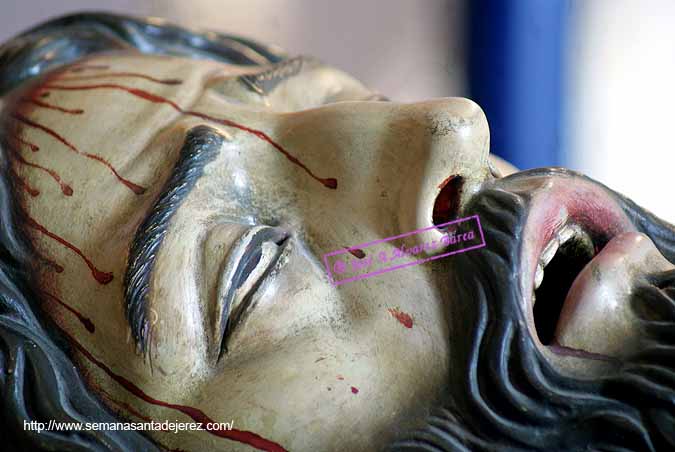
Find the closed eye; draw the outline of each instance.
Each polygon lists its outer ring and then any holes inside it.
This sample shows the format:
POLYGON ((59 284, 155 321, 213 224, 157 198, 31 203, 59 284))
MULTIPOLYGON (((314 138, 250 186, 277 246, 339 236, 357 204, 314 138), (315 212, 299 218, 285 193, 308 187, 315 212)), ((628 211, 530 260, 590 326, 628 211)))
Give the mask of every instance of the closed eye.
POLYGON ((227 350, 227 339, 248 306, 252 295, 277 261, 289 236, 287 232, 277 227, 261 226, 254 226, 246 231, 234 245, 230 251, 222 273, 217 293, 217 314, 215 328, 215 338, 219 342, 216 346, 219 351, 218 360, 227 350))

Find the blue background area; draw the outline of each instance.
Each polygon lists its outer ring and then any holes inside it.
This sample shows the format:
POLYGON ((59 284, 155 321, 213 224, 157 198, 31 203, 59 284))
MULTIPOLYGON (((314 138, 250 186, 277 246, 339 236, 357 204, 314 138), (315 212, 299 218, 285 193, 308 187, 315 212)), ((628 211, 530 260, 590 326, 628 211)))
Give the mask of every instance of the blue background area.
POLYGON ((491 152, 503 157, 521 169, 562 164, 561 138, 563 103, 563 60, 565 39, 570 12, 570 5, 568 0, 477 0, 469 2, 468 31, 469 45, 467 57, 470 97, 482 107, 488 118, 491 134, 491 152))

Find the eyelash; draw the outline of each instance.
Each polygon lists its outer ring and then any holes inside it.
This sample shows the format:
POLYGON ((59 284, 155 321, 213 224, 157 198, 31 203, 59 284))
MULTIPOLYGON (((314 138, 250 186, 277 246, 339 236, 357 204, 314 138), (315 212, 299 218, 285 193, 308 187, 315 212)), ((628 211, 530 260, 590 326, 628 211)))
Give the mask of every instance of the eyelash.
POLYGON ((234 267, 232 274, 226 282, 230 286, 225 293, 221 295, 230 300, 224 300, 220 317, 222 328, 218 360, 227 352, 227 343, 233 329, 239 322, 250 304, 250 299, 278 260, 285 245, 289 238, 288 233, 278 228, 256 226, 246 232, 234 247, 233 253, 238 255, 237 250, 245 246, 244 251, 234 267), (266 244, 274 244, 274 249, 265 248, 266 244), (263 236, 256 242, 250 250, 251 245, 257 240, 259 235, 263 236))

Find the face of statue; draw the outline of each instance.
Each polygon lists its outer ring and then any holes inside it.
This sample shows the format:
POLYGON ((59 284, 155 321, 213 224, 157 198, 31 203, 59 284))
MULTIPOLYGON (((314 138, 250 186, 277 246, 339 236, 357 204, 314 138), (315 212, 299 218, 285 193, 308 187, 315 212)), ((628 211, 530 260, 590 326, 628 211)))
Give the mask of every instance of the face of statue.
MULTIPOLYGON (((261 435, 291 450, 313 450, 333 442, 351 450, 381 446, 391 439, 391 427, 436 403, 449 367, 449 264, 442 260, 336 288, 330 283, 320 257, 327 252, 431 225, 435 198, 448 176, 462 176, 467 194, 488 176, 488 129, 483 113, 474 103, 463 99, 446 99, 406 105, 382 101, 352 78, 310 60, 292 60, 280 67, 263 70, 176 58, 112 54, 91 59, 51 74, 8 99, 13 166, 29 233, 40 256, 39 279, 49 313, 66 333, 99 361, 159 401, 196 408, 216 422, 234 420, 234 427, 261 435), (176 171, 187 138, 195 130, 219 136, 212 157, 176 206, 158 245, 136 262, 130 254, 133 242, 148 245, 158 238, 142 226, 174 185, 181 186, 187 174, 176 171), (144 311, 145 324, 129 323, 125 315, 125 279, 135 265, 149 275, 147 296, 130 309, 144 311), (225 321, 223 310, 226 298, 235 320, 225 321), (144 352, 136 353, 136 340, 144 341, 144 352)), ((183 413, 140 399, 80 352, 77 357, 89 380, 119 410, 134 418, 128 407, 148 418, 190 421, 183 413)), ((156 434, 160 443, 196 451, 208 440, 212 449, 232 450, 233 442, 215 439, 208 432, 184 432, 171 436, 156 434)))
MULTIPOLYGON (((318 450, 331 443, 344 450, 371 450, 391 442, 398 424, 410 426, 438 401, 453 367, 454 339, 463 336, 460 304, 470 302, 451 284, 452 257, 335 287, 328 280, 320 257, 327 252, 433 225, 437 199, 450 199, 458 211, 485 184, 500 184, 489 167, 509 167, 488 157, 488 127, 481 109, 465 99, 444 99, 411 104, 384 102, 347 75, 309 60, 291 60, 278 67, 257 69, 170 57, 112 54, 98 56, 52 73, 5 98, 12 170, 30 238, 41 260, 35 265, 47 312, 76 345, 76 357, 89 382, 115 410, 132 419, 193 421, 197 412, 216 422, 234 421, 234 428, 247 431, 234 443, 207 431, 151 434, 161 444, 180 449, 247 450, 255 434, 291 450, 318 450)), ((557 328, 559 344, 537 341, 552 364, 563 371, 591 374, 597 370, 593 353, 613 355, 632 343, 632 321, 627 309, 631 279, 646 272, 672 268, 600 187, 568 173, 554 172, 504 180, 510 191, 528 194, 532 208, 520 244, 522 267, 513 282, 523 293, 522 307, 536 339, 535 289, 541 285, 544 268, 568 240, 583 251, 603 236, 603 257, 574 287, 557 328), (604 325, 610 341, 588 334, 609 318, 604 325), (593 302, 593 293, 609 294, 615 305, 593 302), (618 266, 625 274, 621 284, 610 274, 618 266), (589 354, 560 353, 575 349, 589 354)), ((441 237, 435 229, 419 240, 441 237)))

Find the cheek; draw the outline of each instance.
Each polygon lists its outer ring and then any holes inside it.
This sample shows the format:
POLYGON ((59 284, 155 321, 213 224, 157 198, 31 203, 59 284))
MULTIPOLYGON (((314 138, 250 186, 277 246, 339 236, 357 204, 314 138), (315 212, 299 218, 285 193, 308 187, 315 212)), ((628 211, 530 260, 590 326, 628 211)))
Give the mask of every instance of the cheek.
POLYGON ((449 324, 450 316, 449 306, 451 296, 448 283, 448 265, 439 260, 396 270, 386 274, 377 276, 373 279, 382 278, 382 282, 375 287, 365 302, 376 306, 371 315, 374 321, 373 330, 377 332, 373 338, 386 353, 399 362, 403 360, 417 363, 412 367, 426 375, 433 368, 433 375, 443 374, 447 368, 451 335, 449 324))
POLYGON ((230 338, 229 343, 233 354, 256 354, 262 351, 272 351, 275 347, 284 346, 289 342, 312 336, 322 336, 329 344, 337 329, 346 330, 349 322, 337 293, 327 280, 322 268, 318 267, 308 260, 304 251, 300 249, 301 245, 296 240, 287 249, 251 300, 249 312, 235 328, 230 338))

